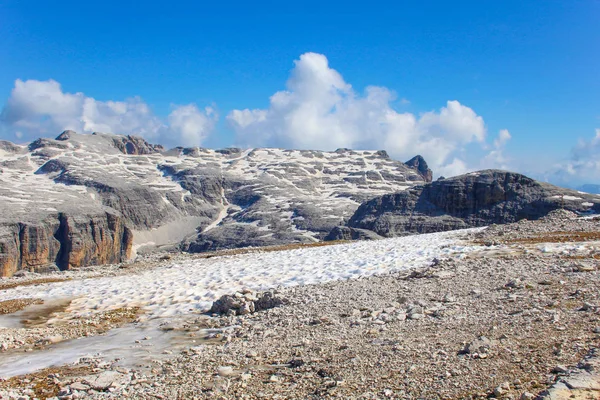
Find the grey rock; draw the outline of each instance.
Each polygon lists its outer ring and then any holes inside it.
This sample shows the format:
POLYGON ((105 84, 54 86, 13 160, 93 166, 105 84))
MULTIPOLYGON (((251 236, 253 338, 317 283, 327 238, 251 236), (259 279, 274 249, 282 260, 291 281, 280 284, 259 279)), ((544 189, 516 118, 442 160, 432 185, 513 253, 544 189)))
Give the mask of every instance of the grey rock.
POLYGON ((373 232, 368 230, 343 226, 339 226, 332 229, 329 233, 324 239, 325 241, 346 240, 374 240, 381 239, 382 237, 373 232))
POLYGON ((564 374, 569 372, 569 369, 566 367, 562 365, 557 365, 552 369, 552 373, 559 374, 564 374))
POLYGON ((115 147, 125 154, 136 155, 152 154, 160 152, 164 150, 163 146, 159 145, 154 145, 149 143, 141 137, 129 135, 127 136, 114 135, 112 139, 115 147))
POLYGON ((116 371, 105 371, 96 376, 86 379, 87 384, 92 388, 96 390, 102 391, 106 390, 111 387, 118 387, 123 385, 127 383, 130 379, 129 375, 122 374, 116 371))
POLYGON ((245 315, 274 308, 285 304, 285 300, 276 296, 271 292, 266 292, 258 296, 245 296, 239 293, 235 293, 234 295, 224 295, 213 303, 209 313, 213 314, 228 315, 245 315), (255 298, 255 300, 249 300, 249 298, 255 298))
POLYGON ((485 170, 414 187, 402 192, 380 196, 362 204, 350 219, 347 225, 352 228, 367 229, 385 237, 399 236, 409 234, 434 232, 514 222, 523 219, 539 219, 554 210, 563 209, 577 213, 596 212, 600 211, 600 200, 597 196, 584 194, 537 181, 520 174, 496 170, 485 170))
POLYGON ((422 156, 418 155, 405 163, 409 167, 417 170, 425 182, 432 182, 433 174, 432 170, 428 166, 426 162, 422 156))
POLYGON ((458 354, 487 354, 491 350, 494 345, 494 342, 483 336, 481 336, 466 345, 458 354))

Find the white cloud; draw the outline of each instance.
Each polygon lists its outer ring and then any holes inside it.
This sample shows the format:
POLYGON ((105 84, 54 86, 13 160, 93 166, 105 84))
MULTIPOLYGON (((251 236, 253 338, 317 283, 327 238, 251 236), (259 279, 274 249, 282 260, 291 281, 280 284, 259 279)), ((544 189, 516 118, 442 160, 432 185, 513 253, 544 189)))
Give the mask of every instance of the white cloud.
POLYGON ((468 172, 469 168, 467 166, 465 162, 455 157, 452 162, 440 168, 439 172, 440 176, 449 177, 460 175, 464 174, 464 173, 468 172))
POLYGON ((505 146, 512 137, 510 133, 507 129, 503 129, 499 131, 497 138, 493 141, 493 148, 486 156, 481 159, 480 164, 480 168, 485 169, 501 169, 506 170, 510 169, 509 165, 510 159, 504 154, 505 146))
POLYGON ((80 132, 105 132, 140 135, 152 140, 173 144, 200 145, 213 128, 217 118, 216 112, 209 107, 202 111, 194 104, 174 107, 166 122, 155 115, 147 104, 140 97, 134 97, 121 101, 99 101, 80 92, 74 93, 65 93, 58 82, 51 80, 46 81, 30 80, 25 81, 18 79, 0 116, 0 121, 5 125, 5 129, 12 130, 17 138, 27 137, 32 138, 48 135, 54 135, 67 128, 80 132))
POLYGON ((575 186, 582 183, 591 183, 600 184, 600 129, 596 129, 594 137, 589 140, 579 140, 578 144, 571 150, 571 159, 555 165, 553 169, 548 175, 548 179, 559 184, 570 186, 575 186))
POLYGON ((502 148, 512 137, 508 130, 506 129, 501 129, 498 136, 494 141, 494 146, 497 148, 502 148))
POLYGON ((269 109, 254 109, 234 110, 226 117, 237 133, 237 140, 241 145, 326 149, 330 150, 340 147, 360 149, 385 149, 394 157, 407 160, 416 154, 422 154, 435 172, 443 170, 454 171, 467 169, 464 161, 459 158, 459 153, 470 143, 485 144, 486 128, 482 117, 477 115, 472 109, 455 100, 449 101, 437 111, 431 111, 418 116, 411 113, 398 113, 391 105, 397 96, 385 87, 368 86, 363 95, 357 94, 338 72, 330 67, 324 54, 305 53, 296 61, 287 84, 287 90, 280 91, 271 96, 269 109))
POLYGON ((213 129, 218 117, 215 111, 212 107, 206 107, 203 111, 199 110, 197 106, 192 104, 175 107, 168 117, 169 129, 171 132, 178 133, 182 144, 186 146, 191 146, 201 144, 213 129))

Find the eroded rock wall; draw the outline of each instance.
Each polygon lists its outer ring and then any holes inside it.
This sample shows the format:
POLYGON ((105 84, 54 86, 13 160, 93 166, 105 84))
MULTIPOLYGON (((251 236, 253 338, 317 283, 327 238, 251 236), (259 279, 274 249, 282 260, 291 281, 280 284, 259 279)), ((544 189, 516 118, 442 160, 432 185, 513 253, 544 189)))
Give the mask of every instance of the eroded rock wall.
POLYGON ((120 216, 107 212, 94 215, 81 215, 71 216, 61 213, 50 215, 45 219, 32 222, 8 223, 0 226, 0 275, 7 277, 20 270, 37 272, 45 270, 50 266, 55 266, 62 270, 86 266, 122 262, 130 258, 132 245, 132 233, 120 216))

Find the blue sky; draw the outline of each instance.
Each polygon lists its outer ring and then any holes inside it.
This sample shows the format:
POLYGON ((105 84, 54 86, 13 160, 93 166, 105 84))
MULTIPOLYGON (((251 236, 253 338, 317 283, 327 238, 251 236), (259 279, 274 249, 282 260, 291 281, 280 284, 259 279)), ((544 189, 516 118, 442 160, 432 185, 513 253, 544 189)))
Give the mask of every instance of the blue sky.
POLYGON ((600 125, 600 1, 516 1, 322 2, 229 2, 214 5, 201 2, 146 3, 105 1, 101 3, 16 1, 0 2, 0 78, 1 138, 19 142, 57 134, 61 128, 80 123, 83 115, 89 127, 111 128, 119 133, 139 133, 170 145, 181 143, 217 147, 233 145, 280 145, 289 147, 384 146, 399 159, 413 151, 425 152, 439 171, 455 172, 489 166, 510 168, 563 184, 580 180, 600 183, 600 141, 595 138, 600 125), (364 90, 370 86, 382 87, 395 94, 371 102, 364 90), (32 103, 41 96, 53 97, 54 92, 81 96, 43 105, 32 103), (270 102, 271 95, 286 90, 294 95, 284 107, 270 102), (125 118, 105 109, 109 101, 128 103, 125 118), (413 115, 417 122, 407 129, 408 119, 392 123, 387 119, 391 110, 401 116, 413 115), (90 114, 70 110, 86 100, 93 99, 94 111, 90 114), (264 110, 237 119, 233 110, 264 110), (14 92, 16 79, 31 83, 14 92), (322 58, 300 57, 308 53, 327 57, 324 65, 322 58), (449 108, 447 101, 459 101, 459 108, 449 108), (61 88, 42 85, 49 80, 55 81, 61 88), (306 128, 288 121, 307 120, 306 128), (510 132, 499 143, 501 129, 510 132), (444 107, 453 115, 444 120, 444 107), (71 109, 56 114, 61 106, 71 109))

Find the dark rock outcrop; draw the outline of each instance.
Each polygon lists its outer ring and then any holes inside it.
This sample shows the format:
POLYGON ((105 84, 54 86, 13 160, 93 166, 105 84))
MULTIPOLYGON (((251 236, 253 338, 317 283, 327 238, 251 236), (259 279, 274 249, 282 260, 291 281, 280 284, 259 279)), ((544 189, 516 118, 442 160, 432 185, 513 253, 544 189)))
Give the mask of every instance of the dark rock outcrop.
POLYGON ((141 155, 158 153, 164 150, 163 145, 157 145, 151 144, 141 137, 132 135, 124 136, 113 136, 113 142, 116 148, 120 150, 123 154, 136 155, 141 155))
POLYGON ((380 236, 374 232, 369 230, 344 226, 338 226, 331 230, 329 234, 324 238, 325 241, 346 240, 372 240, 381 239, 381 236, 380 236))
POLYGON ((441 180, 408 189, 402 192, 377 197, 361 205, 348 222, 349 227, 371 230, 382 236, 389 237, 414 233, 425 233, 513 222, 523 219, 537 219, 556 209, 564 209, 580 213, 591 212, 600 212, 600 198, 594 196, 536 181, 521 174, 496 170, 486 170, 441 180))
POLYGON ((425 182, 432 182, 433 174, 432 170, 428 166, 426 162, 422 156, 417 155, 405 163, 405 165, 418 171, 418 172, 423 178, 425 182))

